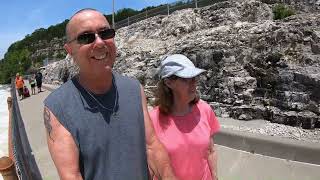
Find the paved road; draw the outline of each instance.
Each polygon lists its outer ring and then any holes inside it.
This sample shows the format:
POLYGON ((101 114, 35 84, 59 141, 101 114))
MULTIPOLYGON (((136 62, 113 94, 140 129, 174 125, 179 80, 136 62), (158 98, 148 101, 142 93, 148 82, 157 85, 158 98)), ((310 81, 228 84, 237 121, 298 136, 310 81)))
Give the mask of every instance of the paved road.
MULTIPOLYGON (((218 173, 221 180, 320 180, 320 166, 318 165, 299 162, 262 155, 234 149, 219 145, 217 145, 218 153, 218 173)), ((59 179, 56 170, 49 154, 46 142, 45 131, 42 118, 43 110, 43 101, 50 91, 45 89, 45 91, 25 99, 19 102, 20 109, 25 125, 26 130, 31 147, 42 176, 46 180, 55 180, 59 179)))

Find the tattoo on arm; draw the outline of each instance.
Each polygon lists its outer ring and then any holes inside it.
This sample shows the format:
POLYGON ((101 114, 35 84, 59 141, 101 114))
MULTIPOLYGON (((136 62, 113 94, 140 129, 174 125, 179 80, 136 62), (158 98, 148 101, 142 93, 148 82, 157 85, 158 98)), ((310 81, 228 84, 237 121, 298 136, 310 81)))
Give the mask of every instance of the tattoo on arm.
POLYGON ((52 125, 51 127, 50 121, 51 121, 50 117, 50 113, 48 109, 46 107, 44 110, 44 123, 48 134, 51 139, 53 140, 51 137, 52 125))

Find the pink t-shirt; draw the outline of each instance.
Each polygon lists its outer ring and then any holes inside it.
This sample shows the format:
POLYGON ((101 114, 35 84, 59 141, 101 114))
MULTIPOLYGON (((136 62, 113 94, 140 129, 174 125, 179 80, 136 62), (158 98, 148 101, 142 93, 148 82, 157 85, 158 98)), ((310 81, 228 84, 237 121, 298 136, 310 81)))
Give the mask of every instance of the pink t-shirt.
POLYGON ((167 116, 160 113, 159 107, 155 107, 150 113, 156 133, 160 140, 166 148, 169 154, 169 155, 173 169, 178 179, 183 180, 212 180, 211 171, 208 162, 208 154, 210 142, 210 136, 218 132, 220 125, 214 113, 211 108, 206 102, 200 100, 197 104, 192 107, 192 112, 184 116, 175 116, 169 115, 167 116))

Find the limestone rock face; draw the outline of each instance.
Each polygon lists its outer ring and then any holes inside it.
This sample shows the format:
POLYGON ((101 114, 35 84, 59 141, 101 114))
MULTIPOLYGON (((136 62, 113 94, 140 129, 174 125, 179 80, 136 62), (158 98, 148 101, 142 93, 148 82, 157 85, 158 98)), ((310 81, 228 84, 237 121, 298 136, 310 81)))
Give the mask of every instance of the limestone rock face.
MULTIPOLYGON (((319 123, 320 107, 320 11, 317 2, 294 0, 288 1, 289 5, 295 9, 296 14, 281 20, 273 20, 272 8, 277 1, 239 0, 218 3, 214 5, 196 9, 188 9, 177 11, 168 16, 160 15, 117 30, 117 34, 115 39, 118 50, 117 60, 114 66, 115 70, 125 75, 137 77, 149 93, 152 89, 148 89, 156 84, 156 70, 162 58, 168 54, 180 53, 186 55, 199 67, 208 70, 200 79, 199 90, 202 98, 210 103, 218 115, 225 117, 231 117, 244 120, 259 119, 265 119, 274 122, 307 128, 312 128, 319 123)), ((68 64, 66 59, 49 67, 45 71, 47 82, 59 81, 59 68, 70 67, 76 69, 74 65, 68 64)), ((152 92, 148 94, 148 98, 152 100, 152 92)), ((69 69, 71 74, 75 74, 74 70, 69 69)))
POLYGON ((75 75, 76 75, 79 70, 75 63, 73 61, 72 57, 69 55, 67 55, 66 58, 60 61, 54 62, 53 63, 48 65, 45 70, 44 69, 42 73, 43 75, 43 82, 45 83, 57 85, 61 85, 66 77, 66 81, 75 75))

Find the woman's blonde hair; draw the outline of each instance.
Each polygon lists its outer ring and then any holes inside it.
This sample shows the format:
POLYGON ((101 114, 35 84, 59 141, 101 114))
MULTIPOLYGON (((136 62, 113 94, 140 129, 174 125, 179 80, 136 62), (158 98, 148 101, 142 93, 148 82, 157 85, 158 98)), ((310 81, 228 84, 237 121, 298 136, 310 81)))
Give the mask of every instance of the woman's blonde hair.
MULTIPOLYGON (((154 94, 155 96, 155 101, 154 105, 159 107, 160 112, 166 115, 170 114, 172 112, 172 108, 174 99, 172 91, 165 83, 165 79, 161 79, 157 84, 157 89, 156 89, 154 94)), ((195 98, 189 103, 192 104, 196 104, 199 100, 199 98, 198 93, 195 98)), ((180 78, 176 76, 170 76, 168 79, 174 80, 178 78, 180 78)))

